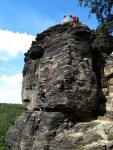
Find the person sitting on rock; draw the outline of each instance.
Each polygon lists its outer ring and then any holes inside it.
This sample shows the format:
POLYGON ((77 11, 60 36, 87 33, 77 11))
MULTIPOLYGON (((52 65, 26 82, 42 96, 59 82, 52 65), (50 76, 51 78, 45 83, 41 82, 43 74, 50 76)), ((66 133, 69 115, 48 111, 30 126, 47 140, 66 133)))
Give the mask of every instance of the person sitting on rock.
POLYGON ((64 17, 64 21, 63 19, 61 24, 63 24, 69 21, 67 16, 65 14, 64 17))
POLYGON ((72 20, 71 24, 70 25, 76 26, 78 24, 79 20, 80 19, 76 16, 70 15, 70 16, 72 20))

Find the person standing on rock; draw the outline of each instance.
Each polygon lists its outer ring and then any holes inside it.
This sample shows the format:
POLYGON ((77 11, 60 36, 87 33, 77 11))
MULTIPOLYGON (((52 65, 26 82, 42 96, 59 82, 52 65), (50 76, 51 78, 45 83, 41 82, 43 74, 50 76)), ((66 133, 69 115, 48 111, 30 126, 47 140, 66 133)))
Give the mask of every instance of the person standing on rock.
POLYGON ((70 16, 72 20, 71 25, 76 26, 78 24, 79 20, 80 19, 76 16, 70 15, 70 16))

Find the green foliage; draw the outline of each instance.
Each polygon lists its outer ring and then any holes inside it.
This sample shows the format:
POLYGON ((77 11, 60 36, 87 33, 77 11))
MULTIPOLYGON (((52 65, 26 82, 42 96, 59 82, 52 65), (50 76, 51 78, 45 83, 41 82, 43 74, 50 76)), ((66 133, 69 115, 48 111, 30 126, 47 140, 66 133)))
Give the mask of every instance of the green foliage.
POLYGON ((31 59, 31 63, 34 64, 36 64, 36 60, 31 59))
POLYGON ((7 132, 11 127, 12 125, 11 120, 16 117, 22 114, 22 112, 26 111, 22 108, 22 105, 18 104, 10 104, 0 103, 0 150, 7 150, 7 147, 5 143, 4 142, 4 138, 7 132))
POLYGON ((113 140, 113 128, 111 127, 108 131, 108 141, 109 141, 113 140))
POLYGON ((110 32, 108 28, 109 28, 109 25, 105 24, 102 25, 97 29, 98 37, 101 37, 105 39, 105 44, 110 45, 108 46, 113 45, 113 36, 109 34, 111 33, 110 32))
POLYGON ((83 149, 82 145, 78 145, 77 150, 82 150, 83 149))
POLYGON ((90 8, 89 17, 91 17, 91 14, 95 14, 99 23, 99 27, 103 27, 101 29, 101 31, 105 31, 106 28, 108 32, 111 33, 113 32, 113 0, 79 0, 79 4, 80 6, 84 5, 84 7, 86 7, 90 8))
POLYGON ((108 138, 108 142, 109 141, 113 140, 113 135, 109 134, 108 138))
POLYGON ((46 38, 44 44, 41 46, 44 48, 46 48, 49 42, 53 39, 55 35, 50 35, 52 36, 46 36, 46 38))

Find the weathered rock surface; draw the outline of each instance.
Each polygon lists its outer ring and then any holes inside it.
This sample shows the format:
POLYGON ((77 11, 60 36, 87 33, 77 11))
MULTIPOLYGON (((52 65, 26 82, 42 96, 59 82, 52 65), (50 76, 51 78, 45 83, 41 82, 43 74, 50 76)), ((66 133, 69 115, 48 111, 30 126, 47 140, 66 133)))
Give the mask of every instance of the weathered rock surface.
POLYGON ((107 77, 108 85, 108 93, 106 99, 107 99, 106 108, 107 113, 109 117, 113 118, 113 54, 111 55, 107 58, 105 68, 104 67, 105 76, 107 77))
POLYGON ((105 39, 97 37, 96 32, 92 31, 85 25, 81 23, 74 27, 70 27, 69 23, 54 26, 39 34, 37 34, 36 41, 33 41, 31 47, 25 55, 25 65, 23 71, 23 80, 22 95, 23 107, 27 110, 21 117, 17 117, 13 123, 14 124, 7 134, 5 140, 10 150, 84 150, 109 150, 113 148, 113 123, 109 120, 113 118, 112 111, 113 104, 112 99, 112 85, 112 77, 113 73, 112 68, 113 56, 111 54, 113 47, 103 44, 105 39), (46 100, 42 107, 43 112, 39 110, 41 104, 39 95, 40 89, 47 89, 46 100))
POLYGON ((86 26, 80 25, 74 28, 69 29, 69 25, 67 24, 63 26, 58 25, 49 29, 41 34, 42 35, 37 35, 36 42, 32 44, 30 51, 26 55, 26 61, 25 66, 23 71, 24 77, 23 83, 22 98, 24 103, 25 101, 25 106, 28 110, 32 110, 37 108, 40 102, 40 100, 37 94, 39 93, 41 88, 46 88, 48 92, 47 91, 46 97, 46 101, 43 107, 46 109, 54 109, 58 111, 74 111, 78 113, 85 112, 92 112, 97 106, 98 100, 97 91, 97 82, 95 73, 92 67, 92 48, 90 44, 90 38, 91 30, 86 26), (42 54, 43 51, 43 56, 42 54))

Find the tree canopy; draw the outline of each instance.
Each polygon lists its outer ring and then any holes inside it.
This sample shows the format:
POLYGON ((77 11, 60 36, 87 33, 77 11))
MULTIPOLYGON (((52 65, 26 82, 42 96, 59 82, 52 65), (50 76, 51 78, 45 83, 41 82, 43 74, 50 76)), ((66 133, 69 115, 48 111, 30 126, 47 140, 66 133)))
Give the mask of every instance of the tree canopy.
POLYGON ((112 33, 113 31, 113 0, 79 0, 79 5, 82 6, 90 8, 89 17, 91 17, 91 14, 95 14, 99 23, 99 27, 101 30, 103 32, 108 33, 106 32, 112 33))
POLYGON ((4 139, 6 135, 6 134, 8 131, 12 126, 12 119, 13 119, 18 116, 22 114, 22 113, 26 111, 22 108, 22 105, 18 104, 10 104, 0 103, 0 150, 6 150, 8 149, 6 143, 5 145, 4 139))

